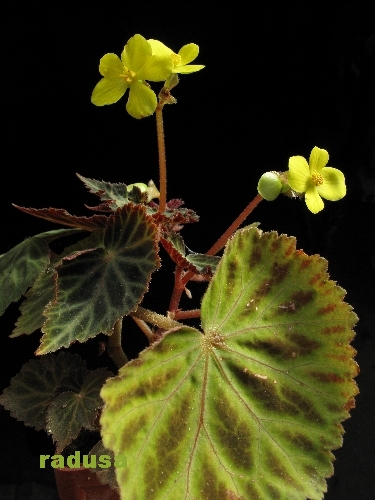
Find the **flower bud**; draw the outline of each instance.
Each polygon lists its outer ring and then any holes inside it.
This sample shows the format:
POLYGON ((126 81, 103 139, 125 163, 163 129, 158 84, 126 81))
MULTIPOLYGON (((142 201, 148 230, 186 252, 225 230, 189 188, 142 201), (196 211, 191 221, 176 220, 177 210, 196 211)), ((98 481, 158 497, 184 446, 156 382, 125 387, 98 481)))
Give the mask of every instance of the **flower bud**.
POLYGON ((268 201, 272 201, 276 199, 280 193, 282 189, 282 183, 277 173, 275 172, 265 172, 261 177, 258 183, 257 189, 259 193, 264 199, 268 201))

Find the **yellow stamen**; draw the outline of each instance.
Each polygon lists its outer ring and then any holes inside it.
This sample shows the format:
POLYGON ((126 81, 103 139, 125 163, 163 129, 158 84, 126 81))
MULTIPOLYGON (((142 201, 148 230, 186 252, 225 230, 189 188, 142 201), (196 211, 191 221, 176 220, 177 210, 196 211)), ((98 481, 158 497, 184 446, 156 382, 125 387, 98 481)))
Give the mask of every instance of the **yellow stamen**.
POLYGON ((312 181, 315 186, 318 186, 323 184, 323 177, 320 173, 314 172, 313 172, 311 176, 312 181))
POLYGON ((181 63, 181 56, 177 54, 173 53, 172 55, 171 53, 171 56, 173 63, 174 66, 179 66, 181 63))
POLYGON ((124 71, 121 76, 123 77, 126 82, 130 84, 132 82, 134 77, 136 73, 130 70, 124 66, 124 71))

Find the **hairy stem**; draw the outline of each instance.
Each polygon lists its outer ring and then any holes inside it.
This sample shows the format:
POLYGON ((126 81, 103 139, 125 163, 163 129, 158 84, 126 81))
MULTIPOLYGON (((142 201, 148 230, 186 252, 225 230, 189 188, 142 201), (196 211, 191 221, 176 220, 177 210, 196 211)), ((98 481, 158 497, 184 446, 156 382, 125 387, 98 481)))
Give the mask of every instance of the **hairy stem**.
MULTIPOLYGON (((229 227, 217 241, 206 253, 206 255, 214 255, 218 252, 224 247, 228 240, 244 221, 263 199, 263 198, 259 193, 247 206, 229 227)), ((181 281, 181 285, 180 286, 184 287, 187 283, 194 275, 190 270, 184 276, 181 281)))
POLYGON ((167 330, 176 327, 180 327, 187 326, 172 319, 149 310, 139 306, 135 312, 131 313, 131 316, 138 318, 146 322, 153 324, 162 329, 167 330))
POLYGON ((182 293, 184 289, 184 286, 181 287, 181 281, 183 269, 181 267, 177 266, 176 265, 175 278, 175 282, 169 307, 168 311, 173 315, 178 308, 182 293))
POLYGON ((160 102, 156 109, 157 140, 158 146, 159 168, 159 188, 160 192, 159 207, 159 212, 164 212, 166 208, 167 191, 167 178, 166 165, 165 144, 162 109, 164 105, 160 102))
POLYGON ((259 193, 247 206, 229 227, 217 241, 206 253, 208 255, 214 255, 224 247, 228 240, 250 214, 262 200, 263 198, 259 193))
POLYGON ((122 348, 121 344, 122 322, 122 318, 115 323, 114 329, 112 335, 108 337, 107 352, 112 359, 116 365, 118 369, 125 365, 128 361, 127 357, 122 348))
POLYGON ((180 319, 199 318, 201 313, 200 309, 193 309, 195 310, 177 311, 175 313, 173 318, 177 320, 180 319))
POLYGON ((139 317, 132 316, 132 318, 148 339, 151 344, 154 338, 154 335, 151 329, 144 320, 137 318, 139 317))

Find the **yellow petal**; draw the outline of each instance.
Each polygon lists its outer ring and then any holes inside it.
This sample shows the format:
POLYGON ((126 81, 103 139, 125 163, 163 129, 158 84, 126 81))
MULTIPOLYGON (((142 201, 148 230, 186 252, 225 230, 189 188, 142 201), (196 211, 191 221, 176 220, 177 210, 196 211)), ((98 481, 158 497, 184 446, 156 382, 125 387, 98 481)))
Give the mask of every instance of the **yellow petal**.
POLYGON ((331 167, 327 167, 322 169, 321 174, 323 178, 323 184, 316 188, 319 194, 324 198, 331 201, 336 201, 341 199, 345 196, 346 192, 345 178, 343 173, 339 170, 331 167))
POLYGON ((172 72, 173 67, 173 63, 172 59, 169 55, 165 56, 152 55, 146 62, 142 68, 137 72, 136 77, 139 80, 147 80, 157 82, 166 80, 172 72))
POLYGON ((305 201, 308 208, 311 212, 315 214, 322 210, 324 208, 324 204, 315 186, 308 188, 305 194, 305 201))
POLYGON ((150 39, 148 41, 152 49, 152 53, 153 55, 162 56, 167 56, 165 55, 171 56, 173 53, 173 51, 158 40, 150 39))
POLYGON ((322 168, 323 168, 327 165, 329 158, 328 152, 326 150, 318 148, 319 147, 314 147, 311 152, 309 160, 310 171, 312 172, 315 171, 320 172, 322 168))
POLYGON ((137 34, 130 38, 123 50, 121 57, 123 64, 130 70, 136 73, 143 67, 146 62, 152 55, 152 50, 150 45, 144 37, 138 34, 137 34))
POLYGON ((300 156, 294 156, 289 159, 289 170, 287 175, 288 183, 293 190, 299 193, 305 192, 309 186, 310 182, 310 171, 306 159, 300 156))
POLYGON ((108 53, 103 56, 100 60, 99 71, 102 76, 108 78, 117 78, 123 73, 124 69, 123 65, 120 59, 117 55, 112 53, 108 53))
POLYGON ((130 92, 128 101, 126 107, 128 113, 133 117, 138 119, 146 117, 152 115, 155 111, 157 104, 157 99, 155 93, 148 87, 144 84, 140 82, 134 82, 130 88, 130 92))
POLYGON ((128 86, 124 79, 120 78, 102 78, 99 82, 95 87, 92 94, 91 98, 91 102, 97 106, 101 106, 115 103, 123 96, 126 91, 128 86))
POLYGON ((194 60, 195 60, 199 53, 199 46, 193 43, 189 43, 191 44, 184 45, 177 54, 181 57, 181 65, 185 65, 188 64, 194 60))
POLYGON ((206 66, 202 65, 188 65, 184 66, 177 66, 173 68, 172 73, 175 73, 186 74, 198 71, 204 68, 206 66))

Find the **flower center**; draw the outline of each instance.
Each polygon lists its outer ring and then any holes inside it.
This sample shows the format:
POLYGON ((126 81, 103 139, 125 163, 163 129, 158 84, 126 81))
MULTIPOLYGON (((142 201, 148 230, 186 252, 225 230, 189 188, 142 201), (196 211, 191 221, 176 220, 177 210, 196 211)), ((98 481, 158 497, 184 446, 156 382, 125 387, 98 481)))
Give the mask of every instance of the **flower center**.
POLYGON ((136 73, 128 69, 128 68, 124 66, 124 71, 121 76, 122 77, 123 77, 126 82, 130 84, 133 80, 136 73))
POLYGON ((181 63, 181 56, 177 54, 173 53, 174 54, 171 54, 172 61, 174 66, 179 66, 181 63))
POLYGON ((323 183, 323 177, 320 173, 314 172, 313 172, 311 176, 311 179, 314 185, 317 186, 322 185, 323 183))

